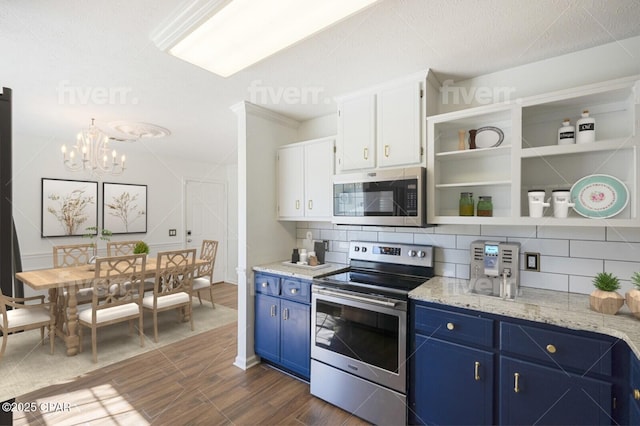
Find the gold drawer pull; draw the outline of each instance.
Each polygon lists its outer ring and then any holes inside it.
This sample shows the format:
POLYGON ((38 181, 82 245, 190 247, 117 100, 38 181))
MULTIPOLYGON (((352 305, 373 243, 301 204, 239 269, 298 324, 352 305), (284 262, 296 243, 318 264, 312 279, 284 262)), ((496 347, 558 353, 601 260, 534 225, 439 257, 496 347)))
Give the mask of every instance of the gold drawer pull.
POLYGON ((310 200, 308 202, 308 209, 311 210, 313 209, 313 202, 314 201, 310 200))
POLYGON ((634 399, 638 401, 639 399, 640 401, 640 390, 638 389, 634 389, 633 391, 633 395, 634 399))
POLYGON ((363 156, 365 160, 368 160, 368 148, 364 148, 363 156))
POLYGON ((300 201, 298 200, 296 200, 295 204, 295 208, 298 209, 300 208, 300 201))
POLYGON ((520 377, 519 373, 514 373, 514 391, 515 393, 519 393, 520 389, 519 388, 519 377, 520 377))
POLYGON ((385 157, 389 157, 389 145, 385 145, 384 148, 384 153, 385 157))
POLYGON ((555 354, 556 352, 556 347, 554 345, 550 344, 549 343, 546 347, 546 350, 551 354, 555 354))
POLYGON ((475 363, 475 367, 474 378, 477 382, 478 381, 480 380, 479 370, 480 364, 481 363, 476 361, 475 363))
POLYGON ((446 326, 448 330, 454 330, 455 326, 453 323, 449 322, 446 326))

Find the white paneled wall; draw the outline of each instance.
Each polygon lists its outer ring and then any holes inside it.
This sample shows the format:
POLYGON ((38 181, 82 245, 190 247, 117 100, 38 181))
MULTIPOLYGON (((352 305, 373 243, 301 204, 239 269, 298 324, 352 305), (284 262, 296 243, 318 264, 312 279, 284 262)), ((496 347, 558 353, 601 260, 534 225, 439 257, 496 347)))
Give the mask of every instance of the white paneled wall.
MULTIPOLYGON (((523 226, 513 227, 469 225, 447 225, 428 228, 397 228, 336 225, 326 222, 299 222, 297 226, 297 243, 300 248, 309 230, 314 239, 330 240, 330 251, 325 255, 328 262, 347 263, 348 242, 352 240, 423 244, 435 246, 435 271, 437 275, 469 279, 470 248, 471 241, 484 240, 519 242, 523 252, 540 253, 540 272, 521 271, 521 286, 532 287, 589 294, 593 290, 592 279, 600 271, 610 272, 619 277, 622 284, 621 294, 632 288, 630 278, 633 273, 640 270, 640 229, 621 229, 597 227, 547 227, 523 226)), ((525 264, 521 256, 521 265, 525 264)))

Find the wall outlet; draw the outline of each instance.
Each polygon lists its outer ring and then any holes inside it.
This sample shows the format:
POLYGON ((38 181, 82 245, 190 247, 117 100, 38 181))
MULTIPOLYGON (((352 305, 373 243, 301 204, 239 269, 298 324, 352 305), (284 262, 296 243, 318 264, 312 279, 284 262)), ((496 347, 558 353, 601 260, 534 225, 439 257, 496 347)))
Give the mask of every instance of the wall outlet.
POLYGON ((540 254, 538 253, 525 253, 525 270, 530 271, 539 271, 540 269, 540 254))
POLYGON ((176 236, 177 234, 177 233, 176 229, 169 229, 169 236, 176 236))

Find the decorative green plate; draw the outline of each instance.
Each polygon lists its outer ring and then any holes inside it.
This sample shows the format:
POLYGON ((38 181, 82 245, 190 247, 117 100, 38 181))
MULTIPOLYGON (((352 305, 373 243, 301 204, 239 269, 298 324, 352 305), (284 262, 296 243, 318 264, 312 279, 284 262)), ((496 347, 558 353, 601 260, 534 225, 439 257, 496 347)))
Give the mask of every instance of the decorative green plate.
POLYGON ((595 174, 593 175, 585 176, 574 184, 571 189, 571 199, 575 203, 574 210, 579 214, 585 217, 592 218, 607 218, 612 217, 618 214, 627 206, 629 199, 629 195, 627 187, 618 179, 609 175, 595 174))

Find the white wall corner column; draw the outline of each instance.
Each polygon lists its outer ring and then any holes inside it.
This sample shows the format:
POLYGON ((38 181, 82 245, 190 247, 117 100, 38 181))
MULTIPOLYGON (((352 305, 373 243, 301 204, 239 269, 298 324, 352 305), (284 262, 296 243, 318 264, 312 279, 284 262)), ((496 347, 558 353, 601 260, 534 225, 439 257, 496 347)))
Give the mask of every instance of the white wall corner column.
POLYGON ((238 331, 237 354, 234 365, 245 370, 260 362, 254 351, 254 309, 253 266, 287 259, 296 243, 296 233, 295 222, 278 222, 277 215, 276 151, 282 145, 298 140, 298 122, 262 107, 244 101, 230 107, 237 116, 238 124, 238 264, 238 331))

